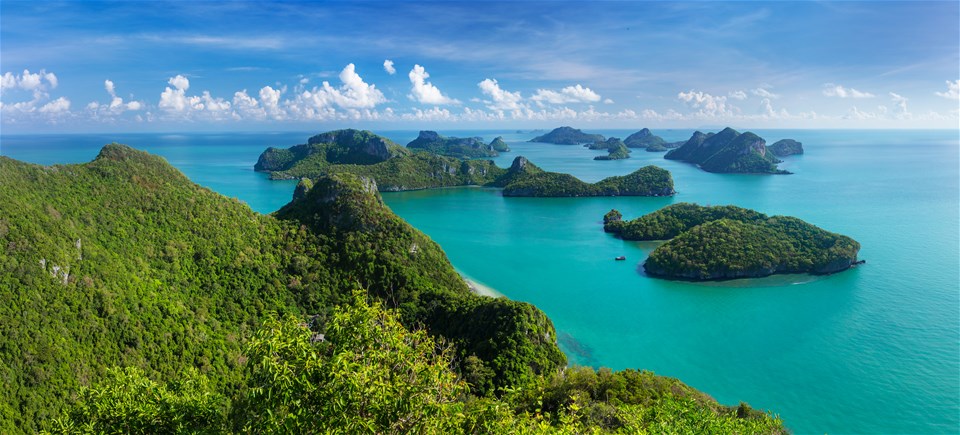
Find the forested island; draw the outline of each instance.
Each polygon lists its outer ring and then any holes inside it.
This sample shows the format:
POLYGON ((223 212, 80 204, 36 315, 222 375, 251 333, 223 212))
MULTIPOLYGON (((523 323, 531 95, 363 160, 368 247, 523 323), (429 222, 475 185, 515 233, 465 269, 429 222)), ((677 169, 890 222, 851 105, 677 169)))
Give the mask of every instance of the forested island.
POLYGON ((784 157, 792 155, 804 154, 802 143, 792 139, 783 139, 767 147, 768 151, 779 157, 784 157))
MULTIPOLYGON (((727 407, 678 381, 643 371, 567 368, 551 321, 531 304, 472 295, 437 244, 392 213, 383 203, 373 180, 346 173, 329 174, 299 185, 294 200, 272 215, 259 215, 242 203, 195 184, 161 158, 113 143, 87 164, 39 166, 0 156, 0 242, 6 249, 0 260, 0 390, 0 432, 15 434, 50 430, 56 433, 246 433, 279 432, 475 433, 698 432, 786 433, 780 420, 746 406, 727 407)), ((326 148, 326 156, 349 160, 369 158, 326 148)), ((373 153, 395 152, 388 142, 373 153)))
POLYGON ((593 160, 617 160, 630 158, 630 150, 626 147, 624 143, 617 138, 612 138, 607 142, 609 143, 607 148, 608 154, 606 155, 595 156, 593 160))
POLYGON ((631 152, 626 146, 623 141, 616 137, 612 137, 605 140, 583 145, 585 147, 592 150, 604 150, 608 151, 608 154, 594 157, 594 160, 614 160, 625 159, 630 157, 629 153, 631 152))
POLYGON ((663 158, 683 161, 695 164, 707 172, 732 173, 790 174, 789 172, 778 168, 777 164, 782 162, 774 157, 773 153, 768 152, 765 140, 750 132, 740 133, 733 129, 728 127, 718 133, 704 133, 697 131, 680 147, 670 151, 663 158))
POLYGON ((613 196, 669 196, 674 194, 672 177, 668 171, 652 165, 641 168, 627 175, 609 177, 594 183, 586 183, 571 175, 544 171, 522 157, 517 157, 506 175, 496 182, 502 184, 504 196, 564 197, 613 196))
POLYGON ((643 265, 647 274, 657 277, 694 280, 709 280, 758 277, 781 273, 827 274, 838 272, 860 263, 856 258, 861 244, 846 236, 829 232, 794 217, 782 216, 769 216, 752 210, 734 206, 718 206, 706 207, 688 203, 677 203, 630 221, 624 221, 620 212, 613 209, 604 216, 604 230, 626 240, 668 240, 653 251, 643 265))
POLYGON ((528 142, 533 142, 548 143, 564 145, 575 145, 588 143, 601 142, 605 140, 604 136, 599 134, 591 134, 585 133, 580 130, 567 126, 563 126, 553 130, 550 132, 532 139, 528 142))
POLYGON ((397 191, 469 185, 503 188, 503 196, 536 196, 540 197, 636 195, 645 196, 665 196, 674 194, 672 177, 668 171, 654 166, 643 168, 624 176, 611 177, 594 184, 586 183, 570 175, 543 171, 522 156, 515 158, 510 168, 500 168, 489 160, 462 160, 425 151, 410 151, 368 131, 340 130, 315 136, 305 145, 297 145, 288 149, 268 148, 259 158, 254 170, 269 172, 274 179, 311 178, 329 174, 348 173, 373 179, 381 191, 397 191))
POLYGON ((666 151, 671 148, 675 148, 684 144, 684 141, 676 142, 667 142, 659 136, 655 135, 647 128, 644 128, 639 131, 628 136, 624 141, 627 147, 632 148, 644 148, 649 152, 661 152, 666 151))
POLYGON ((416 139, 407 144, 407 148, 427 151, 435 154, 463 159, 467 159, 498 156, 500 151, 509 151, 508 147, 501 137, 497 137, 490 144, 486 144, 480 137, 463 138, 442 136, 433 131, 420 131, 416 139))

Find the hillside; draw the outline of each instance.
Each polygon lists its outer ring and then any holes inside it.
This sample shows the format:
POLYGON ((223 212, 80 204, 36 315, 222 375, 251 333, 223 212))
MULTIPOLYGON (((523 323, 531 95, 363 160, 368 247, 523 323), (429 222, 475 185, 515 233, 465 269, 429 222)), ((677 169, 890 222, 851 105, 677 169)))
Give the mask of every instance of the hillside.
POLYGON ((8 249, 0 262, 0 307, 3 311, 0 339, 2 381, 2 432, 33 431, 59 414, 72 391, 102 378, 109 366, 137 366, 152 378, 169 379, 191 366, 211 378, 217 387, 237 382, 242 344, 269 313, 325 315, 360 286, 398 310, 407 326, 427 325, 430 332, 457 344, 464 357, 476 354, 491 386, 504 386, 565 363, 549 320, 529 304, 472 295, 435 243, 394 215, 383 205, 372 184, 346 174, 320 180, 300 198, 272 216, 258 215, 241 203, 195 185, 160 158, 120 145, 107 145, 93 163, 43 167, 0 158, 0 240, 8 249), (481 323, 494 312, 499 321, 486 327, 463 331, 448 324, 453 312, 463 323, 481 323))
POLYGON ((630 221, 623 221, 620 212, 613 210, 604 216, 604 230, 627 240, 669 240, 654 250, 644 264, 645 271, 652 276, 694 280, 705 280, 759 277, 780 273, 799 273, 822 274, 839 272, 860 263, 857 258, 860 244, 849 237, 829 232, 796 218, 783 216, 769 216, 755 211, 733 206, 705 207, 687 203, 677 203, 630 221))
POLYGON ((750 132, 740 133, 729 127, 716 134, 704 134, 698 131, 694 133, 690 139, 680 147, 670 151, 663 158, 683 161, 695 164, 705 171, 720 173, 755 173, 786 174, 790 172, 776 168, 780 161, 767 151, 765 140, 750 132))
POLYGON ((194 184, 159 157, 111 143, 91 163, 43 167, 0 157, 0 242, 7 248, 0 260, 0 389, 0 432, 29 433, 45 428, 60 432, 210 433, 339 430, 378 427, 387 432, 437 427, 445 431, 514 431, 523 426, 539 432, 609 430, 691 431, 693 427, 782 433, 780 421, 745 407, 725 407, 676 380, 645 372, 566 369, 551 322, 531 304, 472 295, 436 244, 392 213, 383 203, 372 180, 340 173, 297 186, 295 200, 271 216, 254 213, 245 205, 194 184), (581 383, 589 379, 607 386, 599 391, 581 383), (437 347, 435 339, 454 347, 437 347))

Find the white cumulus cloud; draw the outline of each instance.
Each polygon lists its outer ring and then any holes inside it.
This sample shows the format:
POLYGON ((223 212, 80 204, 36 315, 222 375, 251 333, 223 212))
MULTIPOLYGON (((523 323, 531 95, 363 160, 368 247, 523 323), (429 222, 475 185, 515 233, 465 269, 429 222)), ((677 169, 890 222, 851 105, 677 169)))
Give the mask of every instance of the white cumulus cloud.
POLYGON ((576 83, 576 85, 566 87, 558 91, 543 89, 538 89, 536 93, 530 99, 540 104, 544 103, 555 104, 578 103, 591 103, 601 101, 601 96, 589 88, 576 83))
MULTIPOLYGON (((325 80, 320 87, 315 87, 310 90, 305 90, 298 95, 297 100, 292 104, 309 106, 317 109, 323 109, 330 108, 335 105, 344 108, 372 108, 379 104, 387 101, 382 92, 376 89, 375 85, 367 84, 355 70, 355 65, 350 63, 338 75, 343 85, 335 87, 325 80)), ((266 106, 266 102, 271 102, 272 107, 276 107, 279 100, 279 93, 272 89, 261 89, 261 101, 266 106)))
POLYGON ((520 92, 510 92, 501 88, 496 79, 485 79, 477 84, 483 94, 490 98, 490 101, 483 101, 490 110, 500 111, 507 110, 518 110, 522 108, 521 102, 522 98, 520 92))
POLYGON ((752 89, 751 92, 753 94, 760 97, 770 99, 776 99, 780 97, 780 95, 771 92, 764 87, 757 87, 759 88, 752 89))
POLYGON ((416 64, 409 73, 408 76, 412 85, 411 92, 409 98, 422 104, 447 105, 454 104, 460 104, 460 102, 445 95, 434 85, 426 80, 430 76, 422 66, 416 64))
POLYGON ((897 109, 896 113, 898 117, 909 117, 910 115, 907 106, 908 99, 898 94, 893 92, 888 92, 897 109))
POLYGON ((960 99, 960 79, 952 82, 948 80, 946 81, 948 90, 945 92, 935 92, 936 95, 941 97, 955 100, 960 99))
POLYGON ((391 75, 393 75, 397 72, 394 66, 394 62, 388 59, 383 62, 383 67, 386 72, 391 75))
POLYGON ((830 97, 849 98, 861 99, 862 98, 872 98, 876 96, 868 92, 863 92, 856 89, 843 87, 842 85, 829 84, 824 85, 823 94, 830 97))
POLYGON ((44 113, 61 113, 69 111, 71 103, 69 100, 63 97, 58 98, 42 106, 39 110, 39 112, 44 113))
POLYGON ((743 91, 742 90, 739 90, 728 93, 728 97, 738 100, 744 100, 747 98, 747 94, 743 91))
POLYGON ((104 81, 104 88, 111 98, 110 103, 104 104, 97 102, 92 102, 87 105, 87 109, 94 111, 99 115, 107 116, 110 115, 118 115, 127 110, 134 111, 140 110, 144 104, 138 101, 133 101, 125 103, 123 99, 116 94, 116 88, 113 81, 108 79, 104 81))
POLYGON ((734 108, 728 105, 726 101, 727 97, 723 96, 716 96, 700 91, 691 90, 687 92, 681 92, 677 94, 678 99, 682 101, 691 107, 698 110, 698 114, 703 116, 710 117, 730 115, 734 113, 734 108))

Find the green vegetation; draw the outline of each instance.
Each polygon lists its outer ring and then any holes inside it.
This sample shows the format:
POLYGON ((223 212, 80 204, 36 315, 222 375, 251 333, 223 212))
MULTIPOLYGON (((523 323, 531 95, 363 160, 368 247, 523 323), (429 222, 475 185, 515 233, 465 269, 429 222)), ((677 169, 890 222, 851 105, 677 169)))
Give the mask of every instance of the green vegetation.
POLYGON ((628 136, 624 141, 627 147, 632 148, 644 148, 649 152, 660 152, 665 151, 670 148, 675 148, 684 144, 684 141, 676 142, 667 142, 659 136, 655 135, 647 128, 644 128, 639 131, 628 136))
POLYGON ((397 311, 408 326, 422 325, 431 333, 457 345, 459 363, 474 355, 470 369, 485 374, 483 394, 536 377, 564 365, 565 359, 556 346, 554 329, 543 313, 526 303, 473 296, 436 244, 384 207, 373 183, 345 173, 318 179, 312 187, 303 182, 300 197, 274 216, 259 215, 237 200, 229 199, 194 184, 160 158, 119 145, 107 145, 92 163, 39 167, 0 156, 0 243, 7 248, 0 258, 0 380, 0 433, 33 432, 60 414, 73 393, 106 377, 111 366, 134 367, 162 385, 193 367, 209 379, 214 390, 228 390, 240 380, 244 363, 242 345, 271 313, 327 317, 333 307, 351 299, 350 292, 359 285, 397 311), (455 311, 461 324, 488 324, 486 329, 458 330, 449 326, 455 311))
POLYGON ((509 152, 510 150, 509 146, 506 143, 501 136, 494 138, 489 145, 493 149, 498 152, 509 152))
MULTIPOLYGON (((623 195, 646 196, 664 196, 673 194, 673 183, 669 172, 654 166, 648 166, 626 176, 612 177, 593 184, 586 183, 570 175, 543 171, 519 155, 508 169, 499 168, 490 160, 462 160, 424 151, 397 153, 375 163, 334 163, 319 156, 323 153, 308 155, 301 160, 284 160, 276 156, 290 154, 302 155, 303 145, 299 145, 287 150, 269 149, 261 155, 260 160, 274 162, 282 160, 285 164, 276 166, 257 164, 256 169, 261 170, 266 167, 281 167, 288 168, 271 173, 271 178, 315 177, 339 174, 351 174, 372 179, 381 191, 397 191, 456 186, 473 185, 504 188, 503 195, 508 196, 610 196, 623 195)), ((630 152, 617 140, 621 148, 620 152, 630 152)), ((374 142, 374 138, 367 137, 366 142, 374 142)), ((351 132, 356 130, 341 130, 351 132)))
POLYGON ((643 265, 647 273, 654 276, 696 280, 724 279, 765 276, 777 273, 806 273, 819 274, 832 273, 846 269, 858 263, 859 243, 848 237, 826 231, 796 218, 781 216, 770 217, 755 211, 733 206, 705 207, 687 203, 678 203, 631 221, 623 221, 619 212, 613 209, 604 216, 604 230, 627 240, 670 240, 655 249, 643 265))
POLYGON ((790 172, 778 169, 776 164, 781 162, 768 152, 764 140, 750 131, 742 134, 729 127, 716 134, 704 134, 698 131, 688 141, 678 148, 670 151, 664 157, 671 160, 680 160, 699 165, 701 169, 709 172, 726 173, 757 173, 786 174, 790 172))
POLYGON ((802 143, 791 139, 783 139, 767 147, 768 152, 770 152, 774 155, 780 157, 785 157, 791 155, 796 155, 804 153, 802 146, 802 143))
MULTIPOLYGON (((499 150, 495 148, 493 143, 489 144, 485 144, 480 137, 465 138, 449 137, 442 136, 433 131, 420 131, 418 138, 407 144, 407 148, 414 150, 421 150, 440 155, 464 159, 469 159, 483 157, 495 157, 499 155, 499 150)), ((496 146, 502 149, 507 147, 500 137, 500 143, 496 146)))
POLYGON ((312 174, 316 176, 324 174, 348 173, 370 178, 375 180, 381 191, 395 191, 412 190, 441 187, 472 185, 487 185, 507 172, 506 170, 498 167, 490 160, 461 160, 425 152, 418 152, 411 155, 394 158, 372 165, 332 165, 323 172, 312 174))
POLYGON ((333 164, 355 164, 366 165, 381 162, 394 157, 409 155, 409 150, 369 131, 346 129, 319 134, 309 138, 308 143, 284 149, 270 147, 262 154, 253 168, 257 171, 270 172, 273 179, 292 179, 311 176, 321 173, 333 164))
POLYGON ((698 225, 708 222, 725 218, 747 222, 765 220, 768 216, 755 211, 735 206, 717 206, 707 207, 689 203, 676 203, 630 221, 623 221, 620 217, 620 212, 613 210, 605 216, 604 227, 605 232, 612 233, 625 240, 639 240, 643 241, 658 240, 669 240, 698 225))
MULTIPOLYGON (((630 150, 621 142, 616 144, 608 149, 608 155, 604 156, 603 155, 594 157, 594 160, 613 160, 626 159, 630 157, 630 150)), ((619 139, 616 140, 619 142, 619 139)))
POLYGON ((609 177, 593 184, 584 182, 571 175, 543 171, 522 157, 517 157, 505 176, 501 177, 494 185, 503 185, 503 196, 564 197, 609 196, 668 196, 674 194, 672 177, 668 171, 655 166, 646 166, 628 175, 609 177))
POLYGON ((395 314, 378 303, 369 303, 362 292, 354 292, 352 303, 333 310, 328 319, 291 316, 269 319, 244 347, 243 377, 237 387, 229 391, 211 389, 205 380, 192 373, 171 381, 169 387, 155 383, 138 370, 112 370, 106 380, 93 388, 84 388, 64 419, 55 422, 54 433, 365 433, 526 433, 533 434, 560 433, 787 433, 779 418, 753 410, 743 402, 737 407, 725 407, 677 380, 635 370, 616 372, 578 367, 557 371, 503 391, 499 397, 477 397, 469 380, 449 368, 454 365, 451 350, 422 330, 409 331, 398 321, 395 314))
POLYGON ((557 128, 546 134, 533 138, 528 142, 534 142, 549 143, 565 145, 574 145, 587 143, 602 142, 605 140, 604 136, 599 134, 587 134, 578 129, 565 126, 557 128))

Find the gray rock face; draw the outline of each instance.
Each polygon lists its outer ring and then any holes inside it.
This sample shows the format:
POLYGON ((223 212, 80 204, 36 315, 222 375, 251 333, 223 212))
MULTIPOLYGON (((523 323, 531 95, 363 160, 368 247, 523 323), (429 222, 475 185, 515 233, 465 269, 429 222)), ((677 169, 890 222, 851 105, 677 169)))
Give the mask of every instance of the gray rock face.
POLYGON ((510 171, 515 172, 523 171, 527 166, 529 164, 529 160, 522 156, 517 156, 514 160, 511 166, 510 171))

